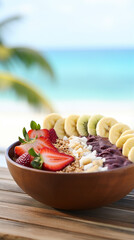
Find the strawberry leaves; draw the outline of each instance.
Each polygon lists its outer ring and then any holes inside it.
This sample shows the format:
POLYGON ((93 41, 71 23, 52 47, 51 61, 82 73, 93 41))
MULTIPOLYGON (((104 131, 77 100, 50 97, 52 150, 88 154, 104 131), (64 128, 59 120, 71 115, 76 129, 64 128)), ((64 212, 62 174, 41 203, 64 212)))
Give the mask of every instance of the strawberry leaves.
POLYGON ((21 143, 25 143, 25 139, 24 141, 21 137, 18 137, 18 138, 21 143))
MULTIPOLYGON (((24 138, 23 140, 20 136, 19 139, 19 141, 23 144, 27 143, 33 140, 33 139, 30 138, 27 132, 25 126, 22 131, 23 133, 24 138)), ((33 128, 36 124, 36 130, 37 128, 40 129, 40 125, 38 123, 38 125, 33 121, 31 121, 32 125, 33 128), (33 122, 33 123, 32 124, 32 122, 33 122)), ((35 139, 37 138, 36 136, 35 139)))
POLYGON ((40 124, 38 124, 34 121, 32 120, 30 124, 31 129, 34 130, 40 130, 41 128, 40 124))
POLYGON ((42 169, 43 162, 40 157, 35 157, 33 161, 31 162, 31 166, 36 169, 42 169))
POLYGON ((39 157, 39 153, 38 155, 32 147, 31 150, 30 148, 28 152, 31 156, 35 157, 39 157))
POLYGON ((26 128, 23 128, 23 135, 27 143, 28 141, 29 143, 30 139, 26 130, 26 128))
POLYGON ((22 130, 24 138, 23 140, 20 136, 19 139, 19 141, 23 144, 24 144, 31 141, 31 139, 30 139, 26 130, 26 128, 23 128, 23 132, 22 130))
POLYGON ((41 128, 40 124, 38 124, 34 121, 32 120, 30 124, 31 130, 30 130, 27 132, 25 127, 24 127, 22 132, 23 132, 24 139, 23 140, 20 136, 19 138, 19 141, 23 144, 27 143, 40 137, 41 136, 48 138, 50 137, 49 131, 46 129, 41 129, 41 128))
POLYGON ((40 154, 37 154, 32 147, 31 150, 30 148, 28 152, 32 157, 33 155, 34 159, 31 163, 32 167, 37 169, 41 169, 44 161, 42 160, 40 154))

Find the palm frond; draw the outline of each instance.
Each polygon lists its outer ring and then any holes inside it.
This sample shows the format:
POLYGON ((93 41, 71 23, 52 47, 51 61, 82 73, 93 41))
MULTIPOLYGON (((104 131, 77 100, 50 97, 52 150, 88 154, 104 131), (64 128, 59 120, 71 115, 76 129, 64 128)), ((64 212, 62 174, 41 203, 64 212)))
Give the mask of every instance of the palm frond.
POLYGON ((1 44, 0 45, 0 63, 5 62, 10 58, 12 53, 10 49, 11 48, 8 48, 5 46, 1 44))
POLYGON ((5 19, 1 21, 0 22, 0 29, 5 28, 5 26, 15 21, 17 21, 21 19, 23 17, 19 15, 15 15, 17 16, 12 16, 5 19))
POLYGON ((16 94, 20 97, 25 98, 29 103, 35 107, 43 107, 45 110, 46 108, 51 112, 53 112, 53 108, 52 106, 47 99, 43 96, 42 95, 36 87, 36 89, 17 77, 14 76, 8 73, 0 73, 0 88, 1 92, 3 90, 9 89, 9 88, 14 90, 16 94))
POLYGON ((28 67, 34 64, 38 64, 43 70, 49 73, 52 78, 53 78, 54 74, 54 73, 50 65, 46 59, 37 51, 33 49, 24 47, 14 47, 16 48, 11 48, 12 54, 12 56, 10 57, 15 58, 20 60, 28 67))

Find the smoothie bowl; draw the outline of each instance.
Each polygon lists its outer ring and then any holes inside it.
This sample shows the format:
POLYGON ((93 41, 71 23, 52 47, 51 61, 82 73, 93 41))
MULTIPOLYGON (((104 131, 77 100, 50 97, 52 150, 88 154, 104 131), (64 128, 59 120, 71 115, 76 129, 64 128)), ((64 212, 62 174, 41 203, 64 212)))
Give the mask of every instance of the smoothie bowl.
POLYGON ((65 119, 61 118, 58 114, 50 114, 45 119, 43 129, 40 129, 40 125, 32 121, 31 124, 31 130, 27 132, 25 128, 23 130, 24 138, 19 138, 19 141, 13 144, 7 149, 6 154, 7 165, 12 176, 21 189, 35 199, 43 203, 55 208, 67 210, 73 210, 95 208, 100 207, 118 200, 130 192, 134 187, 133 141, 134 135, 127 125, 119 123, 112 118, 104 117, 97 115, 90 117, 86 115, 80 117, 72 115, 65 119))

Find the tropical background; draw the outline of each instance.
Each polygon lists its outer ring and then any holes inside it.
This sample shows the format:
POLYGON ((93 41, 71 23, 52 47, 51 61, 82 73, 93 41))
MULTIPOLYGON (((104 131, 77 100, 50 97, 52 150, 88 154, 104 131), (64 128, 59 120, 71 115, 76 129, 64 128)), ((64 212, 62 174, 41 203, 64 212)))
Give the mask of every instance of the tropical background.
POLYGON ((134 2, 131 0, 73 0, 44 0, 22 0, 0 0, 0 131, 1 135, 0 148, 1 154, 0 165, 5 164, 3 156, 3 152, 9 144, 17 140, 23 126, 29 127, 29 124, 32 119, 42 124, 45 115, 49 112, 59 112, 64 116, 76 112, 77 114, 88 113, 90 114, 99 113, 115 117, 120 121, 124 122, 134 127, 134 33, 133 29, 134 23, 134 14, 133 16, 134 2))

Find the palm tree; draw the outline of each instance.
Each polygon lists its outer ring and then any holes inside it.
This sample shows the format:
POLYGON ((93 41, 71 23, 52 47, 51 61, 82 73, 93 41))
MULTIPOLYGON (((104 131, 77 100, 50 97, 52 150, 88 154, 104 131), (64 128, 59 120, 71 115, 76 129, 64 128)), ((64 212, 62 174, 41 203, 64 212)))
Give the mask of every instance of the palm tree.
POLYGON ((52 112, 53 110, 53 108, 49 101, 45 98, 42 95, 39 91, 37 91, 35 87, 31 87, 26 81, 17 77, 16 77, 9 73, 7 73, 3 72, 5 73, 0 73, 0 88, 1 90, 8 89, 13 89, 17 95, 22 96, 20 97, 24 98, 31 104, 35 107, 44 107, 48 109, 48 110, 52 112))
MULTIPOLYGON (((22 62, 26 67, 30 67, 31 65, 36 64, 46 73, 47 72, 51 77, 52 80, 54 75, 54 74, 52 69, 50 65, 44 57, 37 51, 31 48, 21 47, 14 47, 10 48, 4 44, 4 31, 8 25, 15 21, 19 20, 22 17, 18 16, 15 16, 8 18, 0 22, 0 63, 4 69, 9 69, 10 67, 11 62, 17 63, 18 60, 22 62)), ((48 100, 39 94, 39 89, 38 91, 34 88, 32 87, 25 81, 8 73, 0 73, 0 90, 6 89, 9 88, 13 89, 17 95, 23 97, 28 100, 29 103, 35 106, 36 105, 43 105, 41 106, 46 107, 51 111, 53 111, 52 107, 48 100)))

